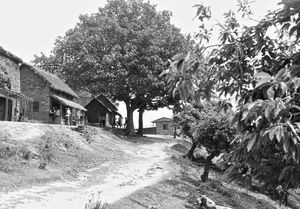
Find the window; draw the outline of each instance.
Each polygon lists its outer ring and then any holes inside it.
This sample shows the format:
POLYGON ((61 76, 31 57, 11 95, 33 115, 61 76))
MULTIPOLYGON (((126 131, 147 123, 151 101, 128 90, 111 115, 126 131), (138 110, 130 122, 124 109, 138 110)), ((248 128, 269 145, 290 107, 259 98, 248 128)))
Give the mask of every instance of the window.
POLYGON ((33 102, 33 112, 39 112, 39 102, 33 102))
POLYGON ((168 128, 168 124, 163 124, 163 130, 167 130, 168 128))

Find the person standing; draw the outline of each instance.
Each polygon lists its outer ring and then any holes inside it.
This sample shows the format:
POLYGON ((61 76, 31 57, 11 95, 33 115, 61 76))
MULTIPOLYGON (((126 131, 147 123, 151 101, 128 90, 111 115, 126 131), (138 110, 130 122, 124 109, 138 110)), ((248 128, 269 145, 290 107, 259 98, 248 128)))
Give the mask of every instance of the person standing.
POLYGON ((71 112, 69 108, 67 106, 66 111, 65 117, 66 119, 67 125, 70 125, 70 120, 71 112))
POLYGON ((127 128, 128 122, 127 117, 125 117, 124 129, 125 128, 127 128))
POLYGON ((119 116, 117 123, 117 126, 121 128, 122 128, 122 118, 119 116))

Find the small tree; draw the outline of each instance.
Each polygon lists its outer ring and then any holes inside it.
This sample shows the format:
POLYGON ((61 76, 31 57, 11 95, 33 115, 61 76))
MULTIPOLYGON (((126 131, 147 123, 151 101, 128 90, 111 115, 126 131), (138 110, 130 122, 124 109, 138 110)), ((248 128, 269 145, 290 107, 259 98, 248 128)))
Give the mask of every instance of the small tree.
POLYGON ((209 155, 208 157, 207 155, 204 171, 201 177, 202 181, 206 181, 208 177, 211 163, 212 164, 211 160, 218 155, 223 152, 228 152, 231 147, 230 142, 234 139, 235 135, 235 129, 230 123, 230 118, 232 117, 232 113, 225 113, 219 105, 216 102, 210 103, 205 102, 203 106, 194 108, 194 107, 188 105, 184 110, 175 117, 175 121, 181 126, 182 133, 192 139, 193 145, 186 156, 194 160, 195 159, 193 153, 197 146, 201 146, 205 147, 209 155))

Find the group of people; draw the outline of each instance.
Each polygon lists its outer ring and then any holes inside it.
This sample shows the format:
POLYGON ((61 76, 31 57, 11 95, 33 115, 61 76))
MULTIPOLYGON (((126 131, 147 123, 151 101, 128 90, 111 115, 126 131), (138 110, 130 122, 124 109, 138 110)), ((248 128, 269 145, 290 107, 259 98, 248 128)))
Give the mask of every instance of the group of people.
MULTIPOLYGON (((49 115, 52 119, 53 124, 56 120, 56 118, 60 118, 61 117, 61 113, 60 109, 56 108, 58 107, 53 106, 51 110, 50 108, 49 115)), ((71 115, 71 111, 69 107, 68 106, 65 110, 64 118, 65 120, 65 124, 67 125, 71 125, 71 120, 70 122, 71 115)))
POLYGON ((127 124, 127 119, 125 116, 125 122, 123 125, 122 118, 123 117, 120 117, 116 118, 116 119, 113 123, 113 127, 121 128, 123 128, 121 127, 126 128, 127 124))
MULTIPOLYGON (((82 116, 81 115, 80 111, 77 111, 77 114, 72 113, 72 112, 68 106, 67 108, 66 106, 65 111, 62 111, 55 106, 53 106, 49 111, 49 117, 51 117, 53 123, 55 123, 57 119, 57 118, 61 119, 62 115, 64 118, 64 124, 67 125, 71 125, 71 124, 74 120, 78 122, 81 122, 85 120, 86 119, 82 116)), ((127 119, 125 116, 125 121, 123 125, 123 119, 122 117, 118 117, 115 121, 113 121, 112 127, 122 128, 126 128, 127 124, 127 119)), ((105 117, 99 117, 100 125, 104 127, 105 125, 105 117)), ((59 120, 58 122, 60 122, 59 120)))

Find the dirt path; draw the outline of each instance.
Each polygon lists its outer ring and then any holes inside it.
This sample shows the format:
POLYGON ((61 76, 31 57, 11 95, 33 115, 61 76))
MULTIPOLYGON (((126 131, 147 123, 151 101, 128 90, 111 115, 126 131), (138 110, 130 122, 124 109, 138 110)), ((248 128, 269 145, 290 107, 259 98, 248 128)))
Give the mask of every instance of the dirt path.
POLYGON ((95 200, 100 199, 108 203, 114 202, 132 193, 137 190, 153 184, 162 179, 170 170, 166 160, 169 156, 167 149, 174 144, 166 143, 153 143, 155 144, 138 145, 137 152, 127 154, 133 155, 133 159, 125 163, 107 162, 96 168, 90 169, 79 175, 77 181, 70 181, 51 183, 44 186, 32 187, 33 188, 19 190, 6 193, 0 193, 0 209, 51 209, 55 208, 72 209, 84 209, 86 203, 90 200, 95 200))

